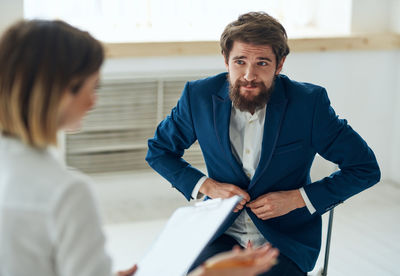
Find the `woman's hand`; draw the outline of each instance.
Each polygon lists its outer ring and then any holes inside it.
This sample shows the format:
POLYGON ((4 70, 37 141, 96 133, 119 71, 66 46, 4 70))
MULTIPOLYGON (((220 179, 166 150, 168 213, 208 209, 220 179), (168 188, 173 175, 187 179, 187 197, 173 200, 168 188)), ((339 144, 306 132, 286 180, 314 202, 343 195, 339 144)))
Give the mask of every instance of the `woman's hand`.
POLYGON ((127 270, 117 272, 116 276, 129 276, 133 275, 136 271, 137 270, 137 266, 136 263, 133 267, 127 270))
POLYGON ((254 250, 251 246, 243 250, 236 248, 229 252, 219 254, 211 258, 188 275, 190 276, 254 276, 269 270, 272 266, 276 264, 277 258, 279 254, 278 250, 273 248, 268 244, 254 250))

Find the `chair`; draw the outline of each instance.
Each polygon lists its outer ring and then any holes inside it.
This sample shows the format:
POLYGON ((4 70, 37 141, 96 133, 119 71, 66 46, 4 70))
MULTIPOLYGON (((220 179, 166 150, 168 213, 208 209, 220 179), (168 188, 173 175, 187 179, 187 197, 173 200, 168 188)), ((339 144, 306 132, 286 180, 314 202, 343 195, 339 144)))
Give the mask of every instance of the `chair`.
POLYGON ((326 243, 324 260, 324 264, 323 268, 321 272, 321 276, 327 276, 328 266, 329 259, 329 255, 331 239, 332 229, 333 221, 334 209, 331 209, 329 213, 329 217, 327 233, 326 243))
MULTIPOLYGON (((317 272, 314 269, 313 272, 308 274, 310 276, 327 276, 329 259, 330 246, 331 242, 332 231, 334 211, 334 208, 329 211, 329 216, 328 221, 326 238, 325 243, 326 243, 325 250, 323 266, 317 272)), ((327 175, 331 174, 333 172, 337 171, 338 169, 337 165, 327 161, 317 154, 312 169, 311 173, 312 179, 320 179, 327 175)))
POLYGON ((331 209, 329 212, 329 216, 327 228, 326 244, 325 248, 324 259, 323 267, 321 268, 316 272, 313 269, 313 272, 306 274, 309 276, 327 276, 329 259, 330 246, 331 242, 332 229, 333 221, 334 209, 331 209))

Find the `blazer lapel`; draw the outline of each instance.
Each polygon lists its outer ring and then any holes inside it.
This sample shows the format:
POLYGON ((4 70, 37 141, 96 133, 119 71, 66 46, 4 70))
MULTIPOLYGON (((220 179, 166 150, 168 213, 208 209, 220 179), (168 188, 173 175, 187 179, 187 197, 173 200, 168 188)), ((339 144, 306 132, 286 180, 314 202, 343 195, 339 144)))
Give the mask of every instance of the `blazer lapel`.
POLYGON ((281 126, 285 113, 287 105, 287 99, 285 95, 284 88, 278 75, 275 82, 275 87, 272 93, 271 98, 268 104, 266 111, 262 145, 260 161, 253 177, 249 185, 250 190, 257 182, 260 177, 264 172, 268 166, 271 160, 272 154, 276 144, 279 134, 281 126))
POLYGON ((238 162, 234 156, 232 152, 230 139, 229 134, 230 119, 231 113, 232 103, 229 97, 228 93, 229 89, 228 87, 229 83, 227 81, 225 84, 217 94, 213 96, 213 116, 214 130, 215 130, 218 142, 224 153, 224 158, 225 158, 235 174, 241 179, 245 181, 247 178, 244 173, 242 167, 238 162))

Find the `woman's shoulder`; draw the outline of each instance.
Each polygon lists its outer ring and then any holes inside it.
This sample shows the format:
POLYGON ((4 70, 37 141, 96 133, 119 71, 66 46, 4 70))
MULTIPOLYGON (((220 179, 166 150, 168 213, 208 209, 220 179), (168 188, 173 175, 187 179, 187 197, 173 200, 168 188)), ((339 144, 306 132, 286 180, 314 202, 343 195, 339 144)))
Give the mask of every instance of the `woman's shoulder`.
POLYGON ((1 162, 0 173, 4 175, 3 182, 5 197, 8 203, 16 208, 19 206, 26 209, 48 210, 52 204, 70 189, 79 190, 89 190, 91 185, 89 178, 78 172, 73 171, 67 168, 51 150, 38 150, 32 149, 18 142, 13 141, 7 144, 8 148, 3 147, 1 151, 2 155, 0 159, 6 158, 7 162, 1 162))

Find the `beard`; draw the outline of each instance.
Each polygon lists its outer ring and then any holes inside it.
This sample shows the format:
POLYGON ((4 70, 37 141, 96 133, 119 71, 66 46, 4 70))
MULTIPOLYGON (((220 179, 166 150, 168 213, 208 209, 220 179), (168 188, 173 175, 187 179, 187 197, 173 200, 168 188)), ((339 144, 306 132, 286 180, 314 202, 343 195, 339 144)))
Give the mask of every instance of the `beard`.
POLYGON ((247 81, 236 80, 234 84, 232 84, 228 74, 228 79, 230 84, 230 88, 229 95, 232 102, 235 108, 238 108, 241 112, 245 111, 253 113, 258 109, 264 108, 268 102, 272 93, 274 86, 275 76, 270 87, 268 89, 263 82, 247 81), (240 87, 250 86, 253 88, 259 88, 259 93, 252 97, 248 98, 240 94, 240 87))

